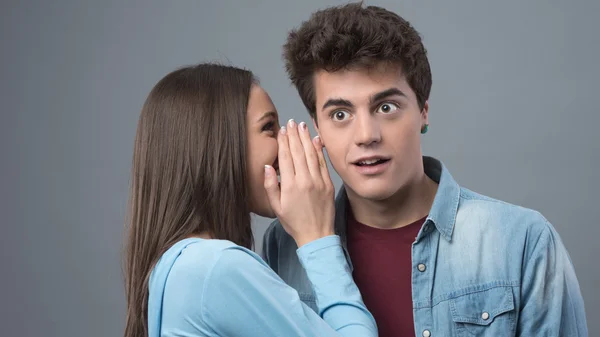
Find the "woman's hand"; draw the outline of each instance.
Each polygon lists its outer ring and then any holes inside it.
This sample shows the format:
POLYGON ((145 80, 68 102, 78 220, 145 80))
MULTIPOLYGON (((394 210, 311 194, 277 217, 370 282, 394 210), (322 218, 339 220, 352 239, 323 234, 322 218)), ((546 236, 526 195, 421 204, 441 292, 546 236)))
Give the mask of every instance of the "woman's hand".
POLYGON ((265 166, 265 180, 264 185, 272 208, 284 228, 295 240, 298 247, 317 239, 334 234, 334 187, 329 174, 323 151, 323 146, 318 136, 311 140, 308 128, 304 122, 297 124, 291 119, 286 127, 282 127, 278 135, 278 159, 281 183, 279 187, 275 170, 269 166, 265 166))

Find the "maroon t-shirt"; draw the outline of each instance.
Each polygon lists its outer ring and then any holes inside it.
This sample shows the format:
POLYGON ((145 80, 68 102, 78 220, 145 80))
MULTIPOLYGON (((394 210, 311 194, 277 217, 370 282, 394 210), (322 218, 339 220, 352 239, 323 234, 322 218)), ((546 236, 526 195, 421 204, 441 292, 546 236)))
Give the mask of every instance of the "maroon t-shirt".
POLYGON ((360 291, 366 306, 373 315, 377 323, 380 337, 415 337, 413 318, 412 291, 411 281, 412 273, 411 248, 426 218, 425 217, 405 227, 387 230, 370 227, 356 221, 350 211, 348 215, 347 237, 349 254, 354 268, 353 273, 354 280, 360 291))

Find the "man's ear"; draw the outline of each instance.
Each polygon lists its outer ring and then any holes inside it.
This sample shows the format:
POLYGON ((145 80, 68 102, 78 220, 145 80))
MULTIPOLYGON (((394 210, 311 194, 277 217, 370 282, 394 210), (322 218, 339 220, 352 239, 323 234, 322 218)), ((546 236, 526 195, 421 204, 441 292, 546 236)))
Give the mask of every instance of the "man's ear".
POLYGON ((317 133, 317 134, 320 138, 323 145, 324 148, 325 146, 325 145, 323 141, 323 138, 321 137, 319 129, 318 124, 314 117, 311 118, 311 119, 314 127, 317 133))
POLYGON ((426 101, 423 108, 421 113, 422 115, 421 117, 422 121, 422 125, 427 125, 429 124, 428 117, 429 106, 428 101, 426 101))

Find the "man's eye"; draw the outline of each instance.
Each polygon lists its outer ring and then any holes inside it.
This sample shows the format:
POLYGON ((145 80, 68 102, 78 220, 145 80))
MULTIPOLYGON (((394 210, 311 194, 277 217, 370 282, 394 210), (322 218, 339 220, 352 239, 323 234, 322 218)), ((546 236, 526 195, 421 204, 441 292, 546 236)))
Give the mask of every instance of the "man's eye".
POLYGON ((384 103, 380 105, 377 110, 378 113, 390 113, 395 111, 400 108, 395 104, 393 103, 384 103))
POLYGON ((342 110, 338 110, 338 111, 333 112, 331 117, 335 120, 338 121, 343 121, 350 117, 350 114, 346 111, 342 110))

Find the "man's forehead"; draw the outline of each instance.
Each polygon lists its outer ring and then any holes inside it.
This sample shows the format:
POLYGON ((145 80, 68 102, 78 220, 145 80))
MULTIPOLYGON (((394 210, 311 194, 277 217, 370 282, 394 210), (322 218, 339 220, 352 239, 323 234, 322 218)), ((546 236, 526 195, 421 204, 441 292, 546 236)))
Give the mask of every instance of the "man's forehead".
POLYGON ((409 86, 399 66, 382 66, 378 67, 353 69, 345 69, 333 72, 321 71, 316 72, 314 83, 317 102, 333 98, 339 99, 356 100, 367 99, 373 95, 385 90, 392 88, 397 88, 404 92, 411 91, 409 86))

